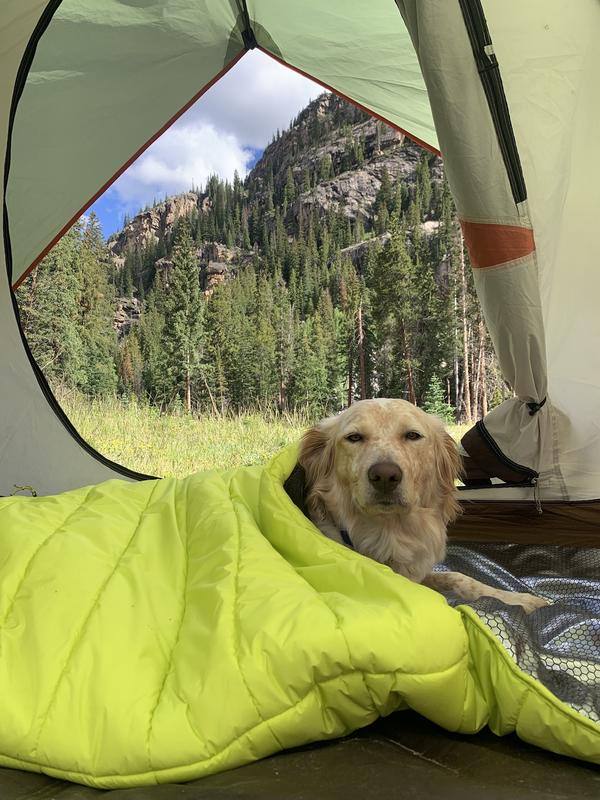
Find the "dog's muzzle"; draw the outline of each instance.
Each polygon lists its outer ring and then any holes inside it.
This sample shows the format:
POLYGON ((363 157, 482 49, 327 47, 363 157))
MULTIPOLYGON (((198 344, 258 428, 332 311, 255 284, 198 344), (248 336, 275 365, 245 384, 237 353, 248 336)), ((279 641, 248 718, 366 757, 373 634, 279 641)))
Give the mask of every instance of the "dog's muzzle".
POLYGON ((402 468, 393 462, 378 462, 369 467, 367 475, 370 484, 376 495, 384 501, 391 498, 391 496, 400 485, 403 475, 402 468))

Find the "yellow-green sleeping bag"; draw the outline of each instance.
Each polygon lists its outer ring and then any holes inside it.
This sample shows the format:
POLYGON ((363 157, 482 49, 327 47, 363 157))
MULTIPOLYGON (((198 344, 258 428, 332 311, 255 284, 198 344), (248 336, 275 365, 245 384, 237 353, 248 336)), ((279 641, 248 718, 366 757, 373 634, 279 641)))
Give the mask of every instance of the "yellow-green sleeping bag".
POLYGON ((108 789, 189 779, 237 766, 285 748, 349 733, 396 709, 410 707, 452 731, 475 732, 487 723, 499 734, 515 730, 523 739, 555 751, 600 763, 600 727, 579 715, 516 667, 497 640, 470 609, 453 610, 442 597, 323 537, 287 496, 282 485, 296 462, 296 447, 281 452, 270 465, 133 484, 118 480, 45 498, 10 497, 0 500, 0 763, 108 789))

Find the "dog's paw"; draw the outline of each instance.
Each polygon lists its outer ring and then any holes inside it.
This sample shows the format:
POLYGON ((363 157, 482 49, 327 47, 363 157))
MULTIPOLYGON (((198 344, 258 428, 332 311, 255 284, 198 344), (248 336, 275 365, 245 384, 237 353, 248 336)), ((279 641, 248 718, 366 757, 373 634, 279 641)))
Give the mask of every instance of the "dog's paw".
POLYGON ((526 593, 510 593, 504 600, 512 605, 518 605, 522 607, 526 614, 530 614, 538 609, 552 604, 553 603, 545 598, 526 593))

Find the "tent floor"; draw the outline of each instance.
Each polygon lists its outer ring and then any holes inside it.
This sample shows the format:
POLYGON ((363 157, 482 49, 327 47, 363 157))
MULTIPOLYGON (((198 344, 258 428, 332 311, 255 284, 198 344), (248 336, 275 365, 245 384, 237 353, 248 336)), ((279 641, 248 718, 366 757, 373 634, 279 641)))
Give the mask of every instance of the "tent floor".
POLYGON ((581 800, 600 797, 600 768, 577 761, 559 757, 523 743, 514 736, 499 738, 486 730, 473 737, 449 734, 411 712, 398 712, 345 739, 289 751, 240 768, 189 783, 104 792, 20 771, 0 769, 0 797, 4 800, 86 800, 103 796, 111 800, 263 800, 351 800, 355 798, 420 798, 452 800, 556 800, 577 797, 581 800))

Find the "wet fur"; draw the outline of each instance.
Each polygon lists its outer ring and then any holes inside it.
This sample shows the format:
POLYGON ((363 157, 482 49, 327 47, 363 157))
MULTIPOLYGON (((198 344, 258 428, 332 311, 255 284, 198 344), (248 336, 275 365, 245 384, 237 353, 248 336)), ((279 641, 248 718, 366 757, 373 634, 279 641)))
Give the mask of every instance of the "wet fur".
POLYGON ((431 568, 445 559, 447 525, 459 515, 460 509, 455 483, 461 472, 461 460, 456 445, 439 420, 403 400, 379 399, 358 402, 337 416, 325 420, 305 433, 301 444, 299 461, 305 471, 307 484, 306 502, 310 518, 325 535, 341 543, 341 530, 347 530, 357 551, 391 567, 394 571, 414 581, 441 591, 450 591, 463 599, 474 600, 483 595, 496 597, 506 603, 522 605, 528 613, 547 602, 532 595, 513 593, 493 588, 458 573, 434 573, 431 568), (382 461, 398 464, 403 477, 394 491, 389 505, 383 505, 366 476, 369 466, 382 461), (349 442, 346 436, 357 433, 363 437, 360 442, 349 442), (422 435, 417 441, 406 438, 409 431, 422 435))

